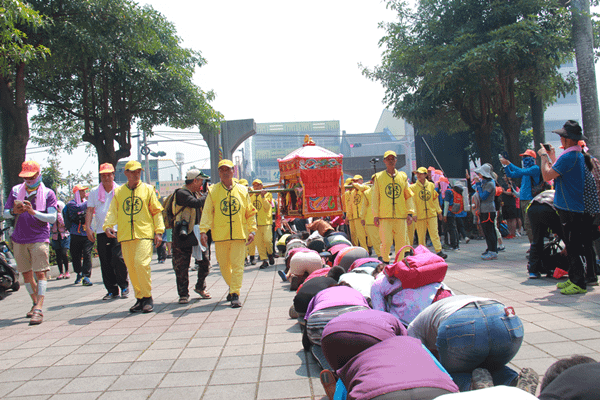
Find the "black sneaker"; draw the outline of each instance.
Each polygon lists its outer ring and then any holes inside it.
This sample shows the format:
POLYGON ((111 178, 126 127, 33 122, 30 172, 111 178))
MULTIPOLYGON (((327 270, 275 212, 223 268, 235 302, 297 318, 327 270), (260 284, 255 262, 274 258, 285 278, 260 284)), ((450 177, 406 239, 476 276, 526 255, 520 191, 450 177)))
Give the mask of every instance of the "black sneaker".
POLYGON ((270 265, 266 262, 268 261, 263 261, 263 262, 259 267, 259 269, 265 269, 270 265))
POLYGON ((446 254, 441 251, 436 254, 444 259, 448 258, 447 257, 447 254, 446 254))
POLYGON ((256 260, 255 256, 250 256, 250 264, 252 265, 256 265, 256 260))
POLYGON ((143 299, 143 303, 142 312, 144 313, 148 313, 153 311, 153 301, 152 297, 148 297, 143 299))
POLYGON ((128 310, 132 313, 138 312, 142 311, 143 303, 143 299, 136 299, 136 303, 128 310))
POLYGON ((598 286, 598 278, 596 277, 594 278, 587 278, 586 281, 586 285, 591 286, 598 286))
POLYGON ((232 294, 230 293, 228 293, 226 299, 226 301, 231 301, 232 299, 232 294))
POLYGON ((237 293, 233 293, 232 295, 231 293, 231 307, 234 308, 238 308, 242 306, 242 305, 239 299, 239 295, 237 293))
POLYGON ((269 265, 274 265, 275 262, 273 254, 268 254, 269 265))

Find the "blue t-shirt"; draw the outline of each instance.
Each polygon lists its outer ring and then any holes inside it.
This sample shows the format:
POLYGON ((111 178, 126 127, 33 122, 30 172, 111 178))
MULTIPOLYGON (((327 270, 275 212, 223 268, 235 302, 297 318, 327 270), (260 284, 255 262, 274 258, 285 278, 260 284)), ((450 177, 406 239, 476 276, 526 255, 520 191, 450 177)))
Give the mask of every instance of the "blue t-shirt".
POLYGON ((560 156, 552 168, 561 175, 554 180, 555 189, 554 206, 559 209, 580 213, 584 213, 584 200, 583 195, 584 191, 585 165, 584 157, 582 153, 577 151, 572 151, 560 156))

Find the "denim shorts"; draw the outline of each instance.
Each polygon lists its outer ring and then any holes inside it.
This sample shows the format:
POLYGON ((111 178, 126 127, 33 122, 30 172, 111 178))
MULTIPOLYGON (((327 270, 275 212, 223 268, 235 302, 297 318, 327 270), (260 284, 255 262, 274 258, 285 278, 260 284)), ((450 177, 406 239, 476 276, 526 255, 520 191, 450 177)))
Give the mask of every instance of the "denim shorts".
POLYGON ((58 250, 62 248, 66 249, 70 249, 70 244, 71 238, 72 237, 68 236, 58 240, 51 239, 50 245, 54 250, 58 250))
POLYGON ((455 312, 443 321, 439 326, 436 345, 439 353, 441 364, 450 372, 469 372, 478 367, 482 367, 491 370, 499 369, 511 361, 518 351, 523 341, 524 328, 518 316, 514 315, 507 316, 503 304, 495 302, 485 302, 481 303, 473 302, 455 312))

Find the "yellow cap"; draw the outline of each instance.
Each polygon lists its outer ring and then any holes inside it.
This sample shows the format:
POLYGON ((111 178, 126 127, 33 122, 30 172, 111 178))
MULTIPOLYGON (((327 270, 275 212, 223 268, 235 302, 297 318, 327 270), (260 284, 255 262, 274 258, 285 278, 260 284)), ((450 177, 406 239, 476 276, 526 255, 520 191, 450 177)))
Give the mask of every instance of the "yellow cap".
POLYGON ((143 169, 141 165, 138 161, 132 160, 131 160, 126 163, 125 168, 126 171, 135 171, 139 169, 143 169))
POLYGON ((397 157, 396 153, 394 151, 390 150, 389 150, 384 153, 384 158, 388 158, 386 157, 391 156, 397 157))
POLYGON ((262 185, 263 183, 260 179, 256 179, 252 182, 253 186, 254 184, 258 184, 262 185))
POLYGON ((232 161, 227 159, 224 159, 220 161, 219 160, 218 167, 219 168, 223 166, 226 166, 233 169, 234 165, 232 161))
POLYGON ((425 174, 428 173, 428 172, 427 168, 423 167, 419 167, 416 171, 417 173, 421 173, 425 174))
POLYGON ((245 179, 240 179, 239 178, 238 183, 244 186, 248 186, 248 181, 245 179))
POLYGON ((356 175, 351 179, 356 180, 362 179, 364 178, 360 175, 356 175))
POLYGON ((348 185, 352 183, 352 178, 347 178, 345 181, 345 185, 348 185))

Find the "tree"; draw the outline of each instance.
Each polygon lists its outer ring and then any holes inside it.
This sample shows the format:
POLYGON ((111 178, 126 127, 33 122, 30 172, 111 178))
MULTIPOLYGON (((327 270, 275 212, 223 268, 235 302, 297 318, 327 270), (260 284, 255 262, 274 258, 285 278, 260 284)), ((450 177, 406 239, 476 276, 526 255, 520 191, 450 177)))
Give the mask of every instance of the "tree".
POLYGON ((181 47, 174 26, 159 13, 150 7, 141 7, 129 0, 72 0, 57 2, 35 0, 33 3, 37 10, 53 17, 54 23, 40 38, 53 50, 53 55, 39 65, 39 70, 30 75, 33 100, 38 107, 39 114, 33 118, 42 138, 48 143, 62 146, 66 140, 76 140, 78 131, 80 139, 93 145, 97 152, 99 163, 109 162, 116 166, 117 161, 131 155, 131 128, 133 123, 149 133, 154 125, 166 125, 178 128, 217 125, 221 115, 208 104, 214 97, 214 93, 203 91, 191 81, 196 67, 201 67, 205 62, 198 52, 181 47), (62 134, 71 131, 71 136, 62 134))
POLYGON ((61 177, 60 162, 59 157, 53 156, 49 158, 48 166, 44 167, 41 171, 42 177, 42 181, 45 186, 51 189, 57 194, 59 189, 66 181, 61 177))
POLYGON ((401 0, 390 0, 387 5, 398 11, 400 21, 386 25, 387 34, 379 42, 385 48, 381 65, 373 70, 363 70, 366 76, 381 82, 386 89, 385 102, 393 109, 395 114, 406 119, 422 131, 437 132, 442 128, 450 132, 473 131, 482 162, 492 162, 490 136, 496 121, 504 131, 504 144, 511 158, 517 158, 519 151, 518 140, 522 122, 529 105, 531 90, 547 103, 551 98, 572 88, 573 82, 560 76, 556 69, 568 55, 568 42, 559 28, 565 17, 548 0, 513 1, 499 0, 485 2, 474 0, 420 0, 417 12, 410 11, 401 0))
POLYGON ((6 197, 11 188, 20 182, 19 173, 26 154, 26 148, 29 137, 28 107, 26 99, 26 92, 25 77, 27 65, 34 60, 45 57, 49 52, 48 48, 31 40, 27 32, 34 32, 45 25, 46 21, 42 16, 20 0, 3 0, 0 4, 0 136, 4 191, 6 197))
POLYGON ((594 53, 594 46, 592 24, 590 16, 590 0, 578 0, 566 1, 562 0, 561 4, 570 5, 572 16, 572 33, 576 56, 577 72, 579 82, 582 122, 585 134, 589 138, 588 142, 592 153, 596 156, 600 156, 600 115, 597 84, 595 72, 594 53))

